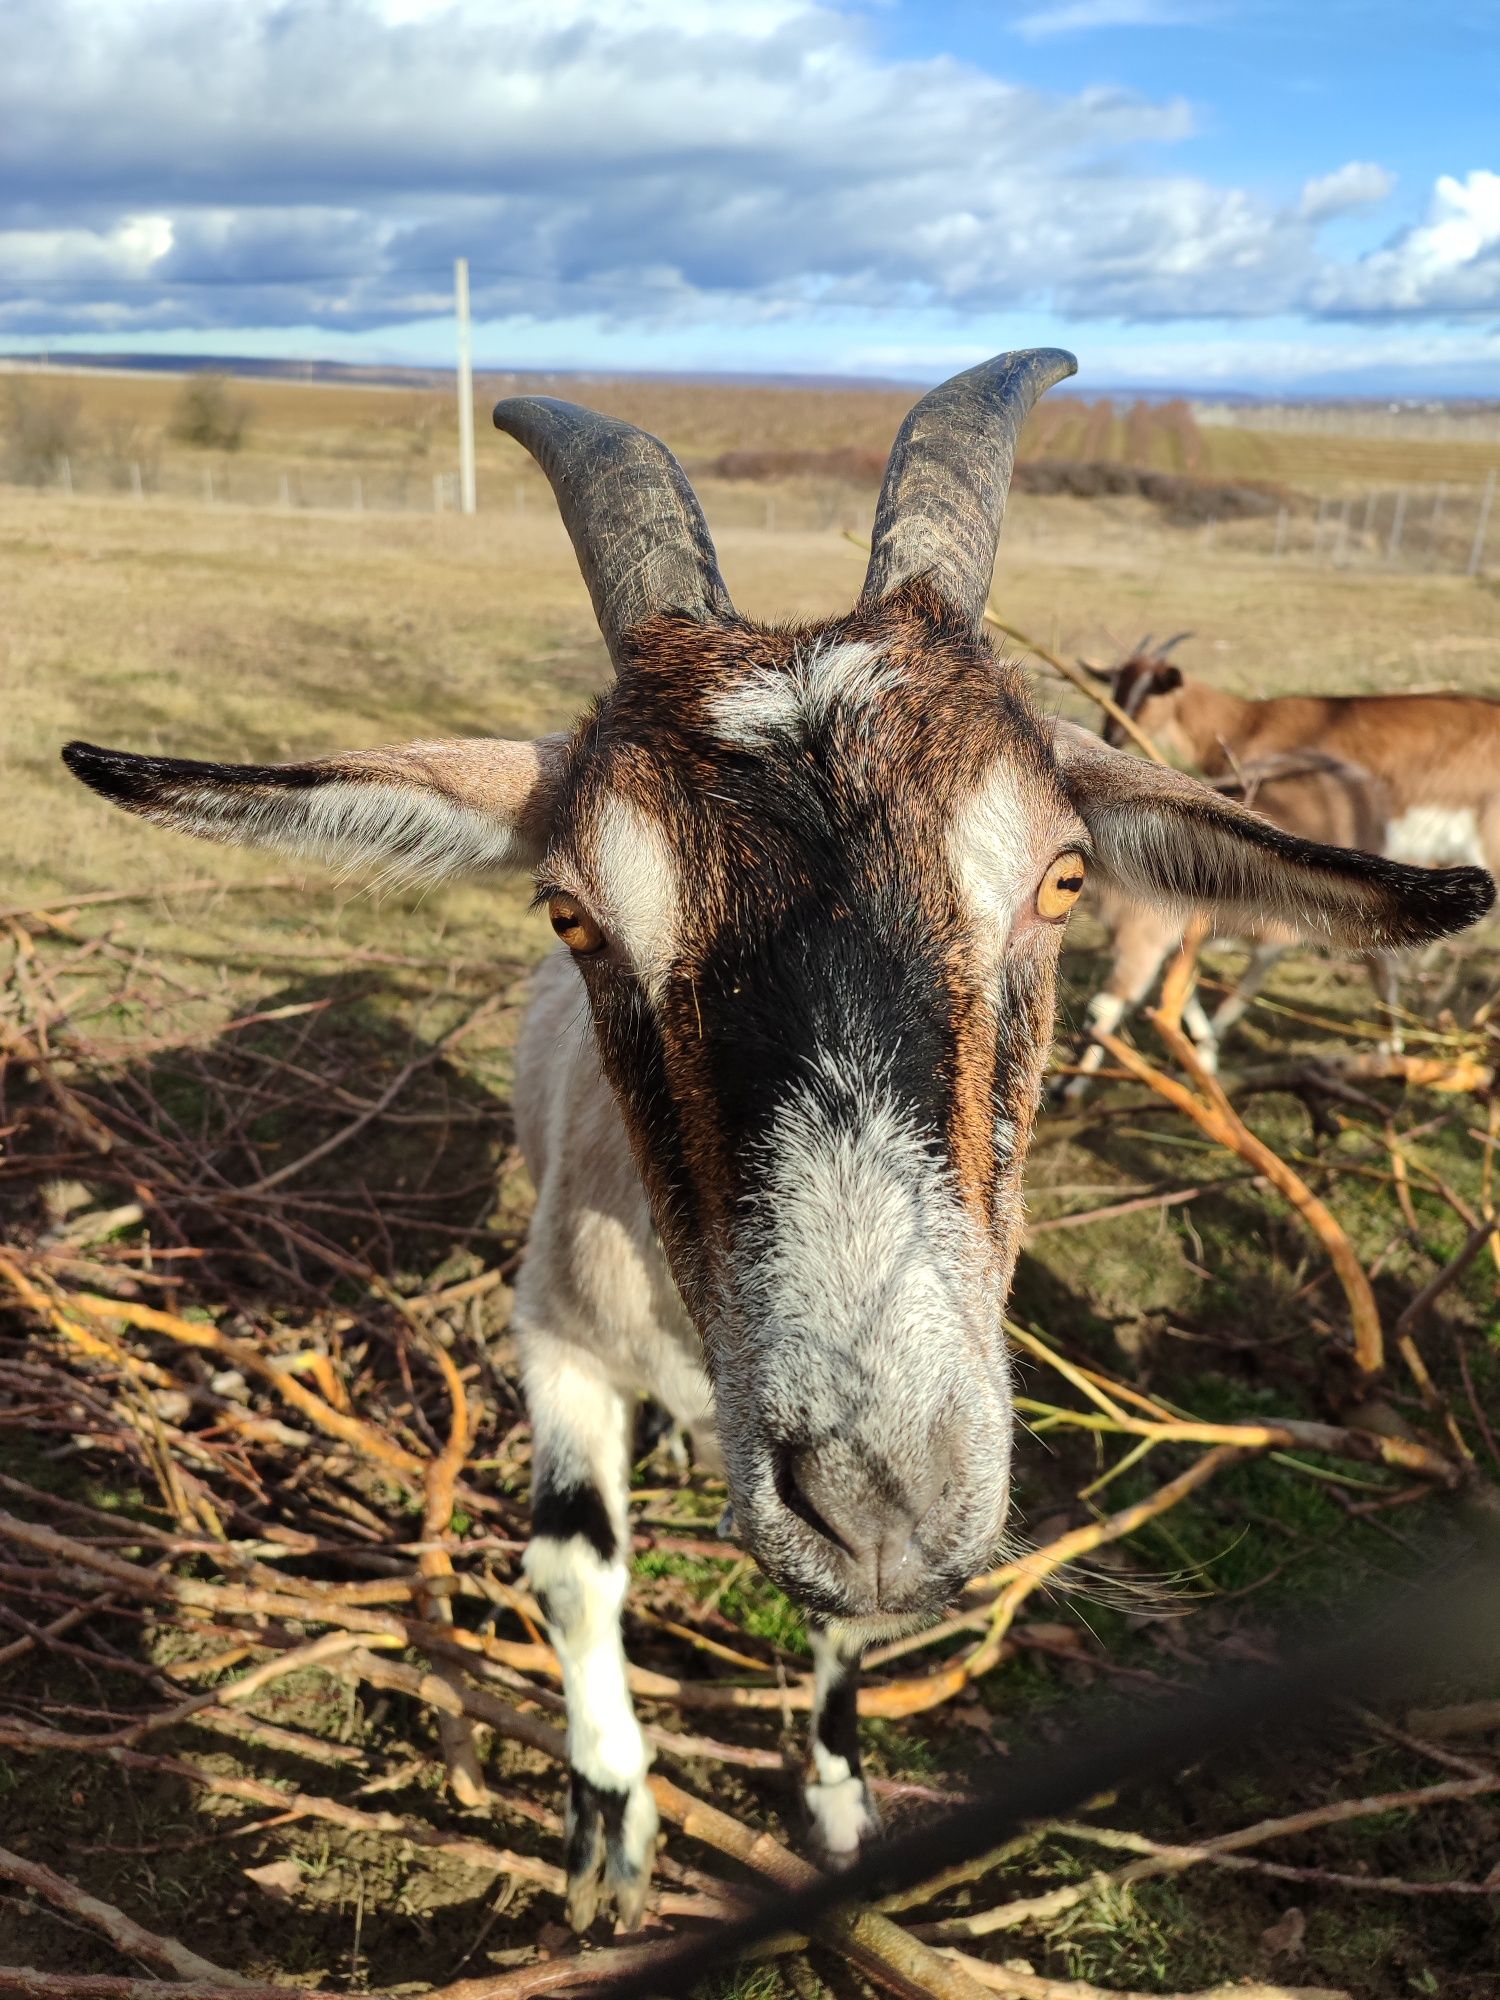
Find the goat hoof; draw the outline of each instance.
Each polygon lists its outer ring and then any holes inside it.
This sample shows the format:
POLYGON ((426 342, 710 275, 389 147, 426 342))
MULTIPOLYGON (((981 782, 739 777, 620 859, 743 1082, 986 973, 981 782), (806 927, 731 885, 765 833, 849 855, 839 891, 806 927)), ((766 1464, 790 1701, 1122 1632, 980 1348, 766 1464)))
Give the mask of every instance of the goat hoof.
POLYGON ((854 1864, 864 1847, 881 1835, 879 1812, 862 1777, 851 1775, 833 1782, 810 1782, 804 1788, 804 1799, 810 1819, 812 1848, 825 1869, 836 1871, 854 1864))
POLYGON ((572 1929, 583 1932, 593 1924, 605 1900, 613 1900, 621 1929, 637 1929, 645 1913, 658 1825, 656 1805, 643 1779, 626 1790, 596 1784, 575 1770, 571 1773, 566 1837, 567 1871, 566 1916, 572 1929))

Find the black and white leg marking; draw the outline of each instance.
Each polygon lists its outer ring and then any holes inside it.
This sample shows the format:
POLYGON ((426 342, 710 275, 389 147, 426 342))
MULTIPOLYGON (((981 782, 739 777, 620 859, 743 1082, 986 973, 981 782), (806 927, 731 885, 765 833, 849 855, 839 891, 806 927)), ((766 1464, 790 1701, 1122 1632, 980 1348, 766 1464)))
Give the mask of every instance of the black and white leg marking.
POLYGON ((570 1776, 567 1824, 568 1920, 578 1930, 592 1923, 604 1896, 613 1896, 622 1926, 636 1927, 644 1912, 658 1822, 655 1805, 645 1781, 650 1755, 630 1700, 619 1620, 628 1582, 626 1512, 630 1410, 626 1400, 577 1350, 532 1335, 527 1342, 524 1376, 534 1435, 533 1535, 523 1562, 563 1670, 570 1776))
POLYGON ((1215 1026, 1205 1010, 1195 988, 1188 996, 1182 1011, 1182 1025, 1194 1045, 1203 1067, 1211 1073, 1216 1072, 1218 1059, 1218 1039, 1215 1026))
POLYGON ((863 1844, 879 1836, 879 1816, 861 1773, 857 1709, 858 1679, 862 1647, 835 1626, 809 1620, 809 1637, 814 1663, 814 1697, 809 1758, 803 1791, 817 1848, 830 1867, 847 1866, 856 1859, 863 1844))

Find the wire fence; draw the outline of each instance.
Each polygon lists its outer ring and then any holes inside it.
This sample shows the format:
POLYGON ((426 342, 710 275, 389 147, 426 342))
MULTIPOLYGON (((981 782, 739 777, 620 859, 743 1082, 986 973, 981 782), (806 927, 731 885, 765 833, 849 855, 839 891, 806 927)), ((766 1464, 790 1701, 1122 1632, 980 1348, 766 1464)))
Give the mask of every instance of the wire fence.
MULTIPOLYGON (((1088 503, 1149 534, 1159 522, 1209 547, 1273 562, 1325 569, 1481 576, 1500 559, 1500 510, 1495 506, 1500 467, 1478 484, 1441 483, 1375 487, 1339 496, 1296 496, 1232 518, 1212 512, 1190 521, 1168 511, 1151 515, 1111 494, 1088 503)), ((220 454, 197 465, 188 459, 102 458, 63 454, 43 477, 4 483, 69 496, 249 509, 277 513, 440 515, 460 511, 459 473, 418 461, 409 467, 384 461, 277 464, 220 454)), ((848 479, 800 480, 769 484, 708 477, 716 524, 771 532, 840 530, 865 524, 873 495, 848 479)), ((520 515, 550 508, 550 497, 534 473, 516 479, 492 472, 479 483, 479 512, 520 515)), ((1023 511, 1030 496, 1017 496, 1023 511)))

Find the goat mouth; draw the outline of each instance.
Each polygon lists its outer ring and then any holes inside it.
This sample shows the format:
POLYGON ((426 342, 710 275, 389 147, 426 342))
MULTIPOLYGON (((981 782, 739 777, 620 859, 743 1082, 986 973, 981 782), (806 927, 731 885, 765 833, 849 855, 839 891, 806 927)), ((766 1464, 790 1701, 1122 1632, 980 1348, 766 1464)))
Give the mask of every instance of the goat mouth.
POLYGON ((931 1588, 915 1591, 905 1603, 851 1605, 849 1596, 839 1590, 785 1575, 784 1571, 759 1562, 763 1572, 803 1614, 844 1632, 866 1645, 916 1632, 937 1619, 957 1603, 963 1586, 947 1578, 933 1578, 931 1588))

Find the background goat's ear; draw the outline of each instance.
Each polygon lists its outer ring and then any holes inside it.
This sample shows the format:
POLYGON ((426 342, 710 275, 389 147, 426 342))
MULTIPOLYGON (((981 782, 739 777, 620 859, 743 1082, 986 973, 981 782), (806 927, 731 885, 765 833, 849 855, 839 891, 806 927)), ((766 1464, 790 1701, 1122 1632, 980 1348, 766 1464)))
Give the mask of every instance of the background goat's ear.
POLYGON ((1100 738, 1074 724, 1055 724, 1055 750, 1066 789, 1089 834, 1095 870, 1142 903, 1205 908, 1227 924, 1274 917, 1306 935, 1358 948, 1413 945, 1459 930, 1484 915, 1495 902, 1495 884, 1483 869, 1468 867, 1432 871, 1300 839, 1186 775, 1107 747, 1100 738))
POLYGON ((70 771, 104 798, 150 821, 221 842, 271 847, 350 868, 373 867, 385 875, 430 880, 472 869, 531 867, 545 850, 558 791, 567 767, 568 737, 555 735, 532 742, 463 739, 363 750, 293 765, 240 766, 143 756, 72 741, 61 754, 70 771))

